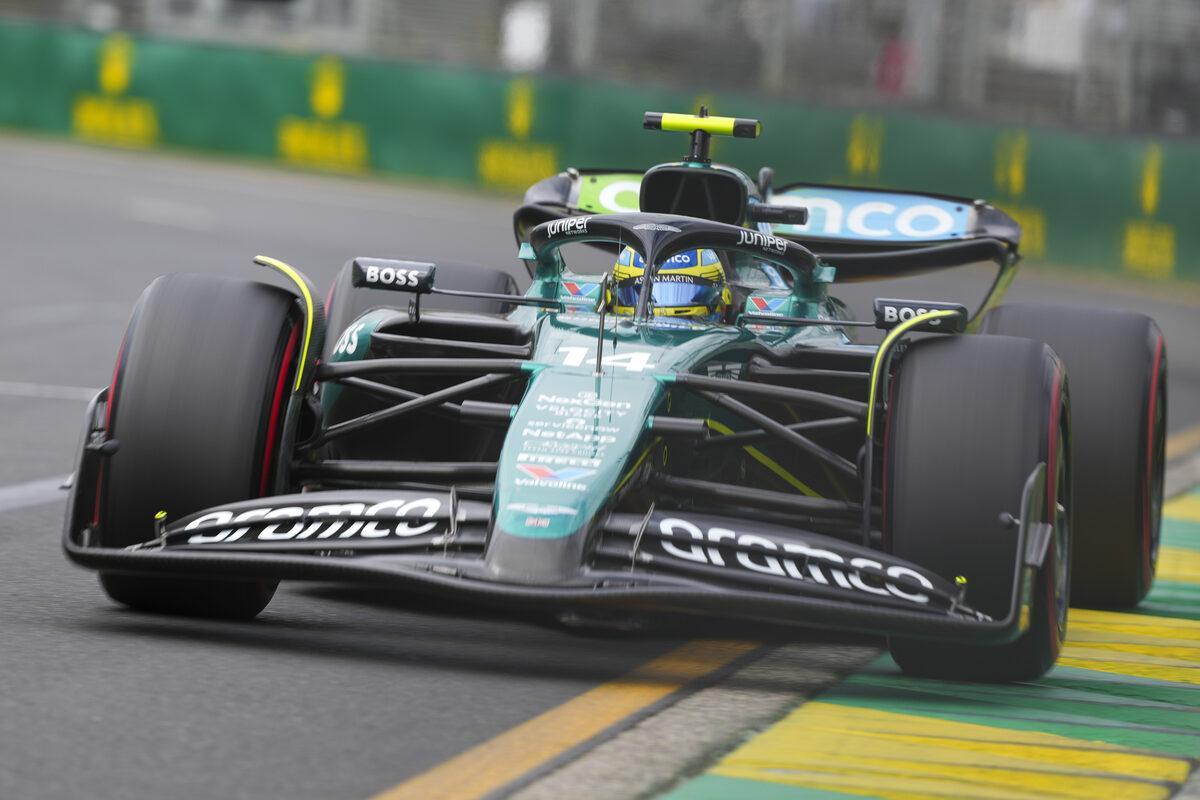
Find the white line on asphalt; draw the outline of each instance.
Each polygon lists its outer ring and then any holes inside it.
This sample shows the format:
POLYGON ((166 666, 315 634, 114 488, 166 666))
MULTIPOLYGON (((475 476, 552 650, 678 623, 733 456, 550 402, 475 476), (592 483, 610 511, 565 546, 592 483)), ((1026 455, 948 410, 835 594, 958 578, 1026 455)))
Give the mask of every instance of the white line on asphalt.
POLYGON ((45 399, 54 399, 87 402, 91 400, 100 389, 93 388, 18 382, 0 381, 0 396, 45 399))
POLYGON ((63 475, 0 488, 0 513, 52 503, 66 498, 66 492, 62 490, 62 486, 69 476, 63 475))

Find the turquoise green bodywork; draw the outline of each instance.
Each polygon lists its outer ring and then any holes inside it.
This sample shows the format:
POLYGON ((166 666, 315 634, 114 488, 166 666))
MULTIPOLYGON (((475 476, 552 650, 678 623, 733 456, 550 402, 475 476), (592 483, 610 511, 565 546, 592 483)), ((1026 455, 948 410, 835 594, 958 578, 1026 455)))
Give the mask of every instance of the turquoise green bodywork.
POLYGON ((500 457, 495 496, 495 527, 509 534, 534 538, 558 538, 572 535, 596 516, 653 441, 646 422, 664 403, 664 378, 678 372, 691 371, 713 359, 745 364, 756 337, 746 329, 665 318, 641 325, 628 318, 606 315, 600 372, 595 366, 600 317, 597 313, 572 311, 544 314, 537 323, 537 344, 533 359, 539 365, 511 426, 500 457), (543 469, 560 473, 551 479, 528 474, 543 469), (558 509, 560 513, 535 513, 539 509, 558 509))
MULTIPOLYGON (((395 309, 375 309, 364 314, 350 323, 344 331, 329 331, 330 335, 336 336, 335 345, 328 359, 332 363, 343 363, 363 360, 368 352, 371 337, 384 321, 396 314, 395 309)), ((328 416, 342 394, 343 388, 341 384, 334 382, 323 386, 321 396, 323 413, 328 416)))
MULTIPOLYGON (((507 320, 531 331, 533 347, 526 367, 530 375, 500 448, 493 497, 493 518, 484 560, 493 574, 524 583, 552 583, 576 574, 599 521, 617 503, 647 460, 668 458, 669 447, 649 426, 655 414, 706 420, 717 431, 745 430, 746 424, 691 392, 670 390, 677 374, 692 373, 735 380, 744 375, 752 357, 781 348, 851 344, 839 322, 845 319, 845 308, 827 294, 836 270, 822 263, 804 270, 766 253, 727 250, 729 272, 748 290, 732 324, 685 317, 647 315, 640 318, 601 312, 606 275, 572 273, 562 257, 560 239, 533 246, 523 243, 518 256, 529 264, 533 280, 525 296, 558 301, 559 308, 517 306, 507 320), (791 326, 770 321, 789 317, 828 320, 828 325, 791 326)), ((586 236, 571 241, 634 247, 655 266, 675 254, 657 239, 599 238, 584 229, 586 236)), ((388 312, 370 312, 349 329, 368 336, 382 324, 388 312)), ((327 387, 324 400, 328 414, 338 396, 327 387)), ((333 355, 336 361, 359 359, 358 351, 333 355)), ((727 450, 714 459, 731 458, 727 450)))

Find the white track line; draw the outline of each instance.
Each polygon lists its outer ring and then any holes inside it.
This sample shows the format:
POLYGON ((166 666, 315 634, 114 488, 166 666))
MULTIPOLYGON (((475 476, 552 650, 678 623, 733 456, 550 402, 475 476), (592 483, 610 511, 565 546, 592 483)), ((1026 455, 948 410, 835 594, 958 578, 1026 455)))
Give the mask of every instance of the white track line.
POLYGON ((0 381, 0 396, 45 399, 56 399, 87 402, 91 400, 99 390, 94 388, 18 382, 0 381))
POLYGON ((62 486, 69 476, 63 475, 57 477, 45 478, 21 484, 0 488, 0 513, 53 503, 66 498, 66 492, 62 490, 62 486))

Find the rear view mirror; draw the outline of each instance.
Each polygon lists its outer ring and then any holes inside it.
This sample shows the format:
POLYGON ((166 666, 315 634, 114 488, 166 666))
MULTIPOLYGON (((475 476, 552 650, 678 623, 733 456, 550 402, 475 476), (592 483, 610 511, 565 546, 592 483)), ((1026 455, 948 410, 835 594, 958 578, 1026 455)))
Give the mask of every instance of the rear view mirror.
POLYGON ((775 206, 755 203, 750 205, 747 213, 751 222, 763 222, 774 224, 807 225, 809 215, 807 207, 797 206, 775 206))

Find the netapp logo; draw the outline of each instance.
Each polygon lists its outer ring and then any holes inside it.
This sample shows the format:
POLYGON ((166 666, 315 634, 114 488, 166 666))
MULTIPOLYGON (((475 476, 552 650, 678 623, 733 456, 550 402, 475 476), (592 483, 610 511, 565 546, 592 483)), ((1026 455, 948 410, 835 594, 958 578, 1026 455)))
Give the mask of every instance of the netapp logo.
POLYGON ((330 504, 306 508, 298 506, 256 508, 236 514, 227 510, 213 511, 196 518, 186 525, 184 531, 227 524, 232 526, 210 535, 198 533, 187 539, 188 544, 228 543, 240 540, 251 541, 281 541, 315 539, 329 539, 409 537, 429 532, 438 525, 435 521, 415 525, 410 522, 414 517, 428 519, 437 515, 443 503, 433 496, 413 499, 390 499, 369 506, 363 503, 330 504))

